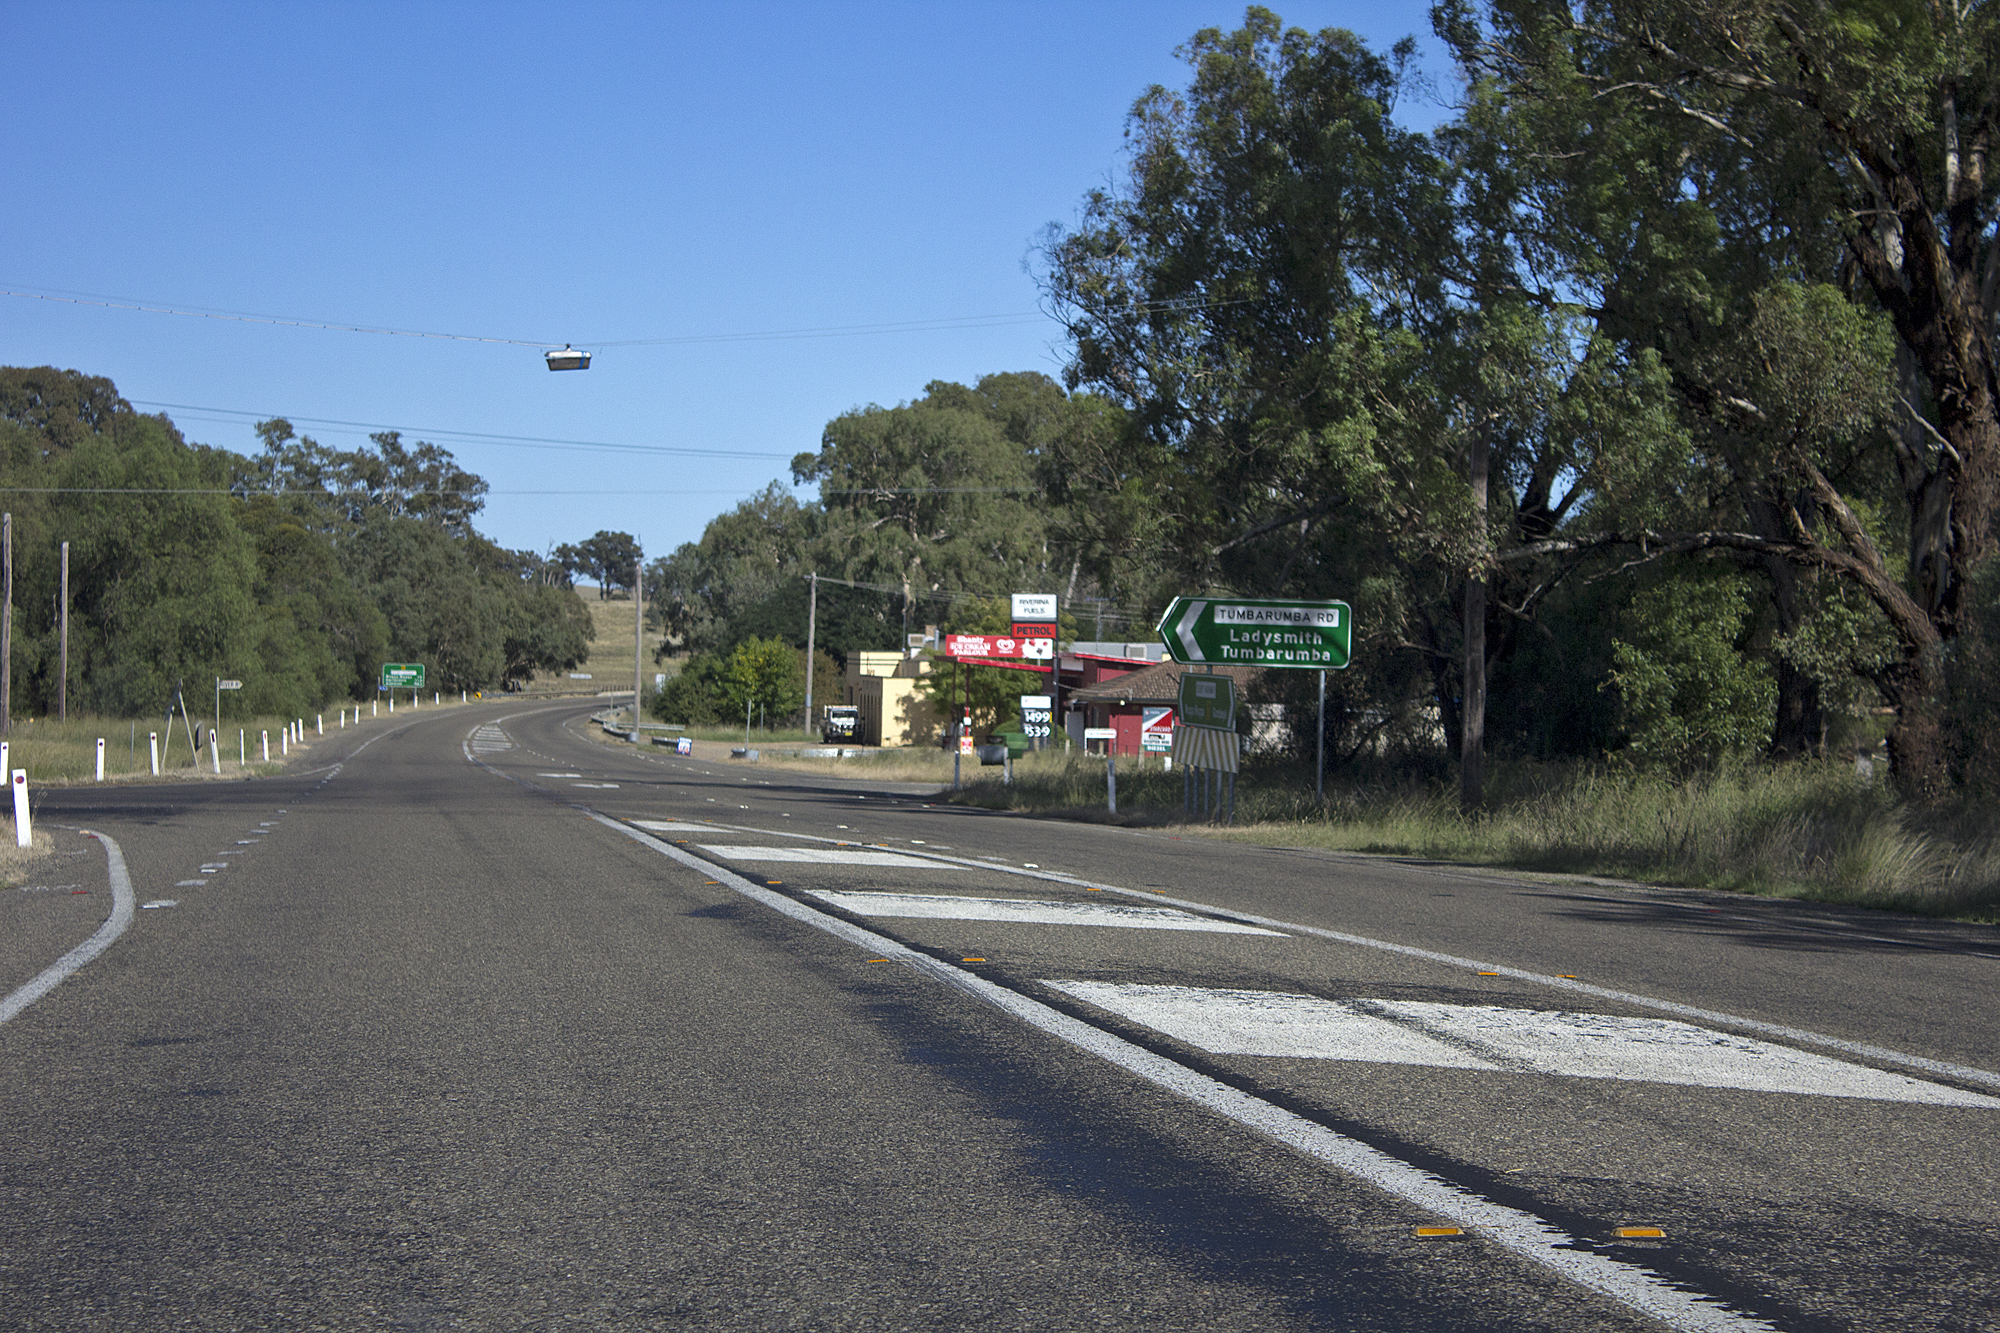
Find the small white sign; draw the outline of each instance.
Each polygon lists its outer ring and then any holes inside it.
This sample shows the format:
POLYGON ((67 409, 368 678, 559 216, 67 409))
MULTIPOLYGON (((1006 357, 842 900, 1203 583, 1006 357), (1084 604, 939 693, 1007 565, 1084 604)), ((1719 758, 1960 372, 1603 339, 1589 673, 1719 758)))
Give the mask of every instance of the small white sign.
POLYGON ((1012 619, 1016 621, 1033 622, 1054 622, 1058 619, 1057 612, 1058 597, 1053 594, 1038 594, 1016 593, 1011 595, 1012 619))
POLYGON ((588 680, 592 679, 592 673, 582 673, 570 672, 569 678, 575 680, 588 680))
POLYGON ((1084 737, 1085 741, 1100 740, 1115 740, 1117 736, 1116 728, 1085 728, 1084 737))
POLYGON ((240 690, 243 682, 235 680, 219 680, 216 687, 221 690, 240 690))
POLYGON ((1053 705, 1051 696, 1043 695, 1022 695, 1020 699, 1020 706, 1025 709, 1050 709, 1053 705))

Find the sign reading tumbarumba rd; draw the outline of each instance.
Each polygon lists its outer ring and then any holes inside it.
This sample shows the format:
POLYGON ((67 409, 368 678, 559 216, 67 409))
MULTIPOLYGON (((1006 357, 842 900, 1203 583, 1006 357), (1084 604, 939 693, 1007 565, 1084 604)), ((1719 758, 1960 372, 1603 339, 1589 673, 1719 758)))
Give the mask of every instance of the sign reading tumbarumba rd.
POLYGON ((384 663, 382 669, 381 685, 385 689, 422 689, 425 684, 425 666, 420 663, 384 663))
POLYGON ((1173 600, 1156 629, 1173 660, 1184 664, 1243 665, 1270 668, 1339 669, 1349 666, 1353 611, 1342 601, 1310 602, 1208 597, 1173 600))

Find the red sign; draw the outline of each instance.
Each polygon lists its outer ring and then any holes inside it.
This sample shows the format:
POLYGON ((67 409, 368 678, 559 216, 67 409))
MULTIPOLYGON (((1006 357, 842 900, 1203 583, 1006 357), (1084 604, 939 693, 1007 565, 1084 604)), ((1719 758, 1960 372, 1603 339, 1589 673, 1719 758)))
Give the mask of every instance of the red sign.
POLYGON ((1027 639, 1054 638, 1058 629, 1055 622, 1013 622, 1011 629, 1012 635, 1017 638, 1027 639))
POLYGON ((979 657, 1045 659, 1054 657, 1053 638, 1018 638, 1010 636, 968 635, 946 635, 945 650, 948 656, 956 658, 975 658, 979 657))

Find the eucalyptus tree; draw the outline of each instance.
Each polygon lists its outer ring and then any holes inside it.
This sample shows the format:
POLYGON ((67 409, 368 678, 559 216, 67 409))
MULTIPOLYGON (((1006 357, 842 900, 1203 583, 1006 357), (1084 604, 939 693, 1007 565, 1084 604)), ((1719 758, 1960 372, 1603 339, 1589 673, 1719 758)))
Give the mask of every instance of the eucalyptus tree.
POLYGON ((1868 601, 1896 644, 1892 660, 1870 667, 1865 650, 1852 657, 1899 710, 1891 747, 1899 770, 1919 788, 1935 788, 1943 773, 1937 710, 1944 646, 1960 633, 1970 572, 1992 553, 2000 504, 2000 394, 1993 349, 2000 252, 1991 154, 2000 107, 2000 8, 1989 2, 1887 5, 1776 0, 1600 0, 1580 5, 1504 0, 1487 7, 1445 3, 1434 16, 1472 82, 1471 118, 1513 166, 1523 231, 1564 294, 1593 309, 1614 338, 1663 357, 1697 445, 1681 478, 1681 513, 1663 495, 1653 508, 1669 525, 1606 523, 1542 543, 1541 552, 1603 544, 1642 545, 1645 554, 1724 550, 1761 563, 1771 578, 1786 638, 1811 637, 1796 586, 1800 572, 1828 579, 1868 601))

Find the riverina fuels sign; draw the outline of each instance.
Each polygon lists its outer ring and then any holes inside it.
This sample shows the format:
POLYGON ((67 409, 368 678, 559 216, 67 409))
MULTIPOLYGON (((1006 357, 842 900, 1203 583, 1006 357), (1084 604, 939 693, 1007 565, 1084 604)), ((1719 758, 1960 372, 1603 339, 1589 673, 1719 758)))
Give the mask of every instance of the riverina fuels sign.
POLYGON ((1269 668, 1342 669, 1350 664, 1352 613, 1348 604, 1338 601, 1309 602, 1219 598, 1178 598, 1168 607, 1156 630, 1174 661, 1187 664, 1245 665, 1269 668))

